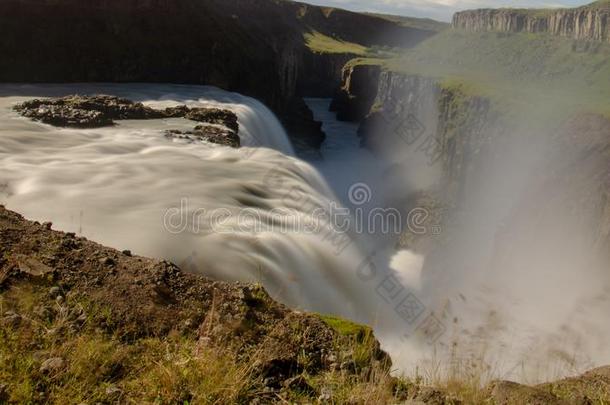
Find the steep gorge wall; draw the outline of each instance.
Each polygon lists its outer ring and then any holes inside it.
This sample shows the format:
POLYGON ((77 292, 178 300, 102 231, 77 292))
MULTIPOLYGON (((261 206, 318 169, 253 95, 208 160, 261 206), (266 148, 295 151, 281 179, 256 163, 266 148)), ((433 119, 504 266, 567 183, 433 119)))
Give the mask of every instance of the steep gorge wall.
POLYGON ((302 61, 302 74, 297 84, 297 93, 307 97, 332 97, 341 84, 342 74, 343 69, 349 61, 357 57, 358 55, 342 53, 329 53, 325 54, 308 51, 304 53, 302 61))
POLYGON ((337 119, 341 121, 360 121, 367 115, 374 102, 381 71, 381 67, 377 65, 353 65, 349 63, 341 69, 341 86, 335 91, 331 105, 330 110, 336 112, 337 119))
MULTIPOLYGON (((567 246, 581 246, 583 251, 593 247, 600 256, 608 255, 610 245, 610 120, 597 114, 577 114, 556 126, 549 124, 547 133, 540 133, 540 127, 499 110, 489 99, 471 93, 459 85, 420 76, 384 71, 379 76, 377 92, 373 107, 362 123, 359 131, 364 146, 395 162, 406 161, 403 170, 423 176, 432 171, 435 179, 416 190, 415 200, 408 203, 427 207, 435 221, 440 217, 451 235, 451 229, 467 230, 471 239, 478 233, 478 245, 496 240, 496 255, 503 256, 505 246, 516 246, 524 240, 531 241, 523 250, 546 240, 556 241, 559 234, 567 246), (444 214, 434 212, 439 202, 444 214), (522 235, 531 235, 531 239, 524 239, 522 235)), ((407 245, 420 242, 412 239, 406 241, 407 245)), ((434 267, 434 259, 428 262, 434 267)))
POLYGON ((0 3, 2 22, 0 26, 0 47, 3 57, 0 61, 0 82, 42 82, 109 81, 166 82, 215 85, 230 90, 235 90, 259 98, 277 110, 295 95, 296 78, 295 68, 303 45, 299 32, 291 28, 281 10, 262 0, 224 2, 215 0, 138 0, 116 1, 94 0, 85 2, 72 0, 7 0, 0 3), (258 27, 252 22, 256 18, 268 18, 273 23, 267 27, 258 27))
POLYGON ((466 194, 470 180, 477 172, 477 168, 481 161, 477 157, 492 153, 486 150, 491 144, 489 139, 493 136, 500 136, 495 128, 498 117, 491 108, 488 100, 481 97, 465 97, 459 89, 445 87, 435 79, 414 75, 407 75, 383 70, 379 77, 377 93, 371 110, 360 126, 359 132, 364 146, 382 155, 411 153, 420 158, 424 165, 435 166, 440 170, 437 188, 443 192, 443 199, 457 205, 463 203, 462 195, 466 194))
POLYGON ((5 0, 0 3, 0 51, 4 57, 0 60, 0 82, 41 82, 108 81, 166 82, 215 85, 259 98, 278 111, 310 83, 310 76, 319 76, 320 82, 341 71, 335 66, 346 62, 347 56, 322 56, 319 61, 305 46, 302 34, 314 30, 345 41, 357 42, 367 46, 375 44, 386 45, 415 44, 433 33, 427 31, 407 28, 381 18, 335 9, 328 9, 294 2, 271 0, 127 0, 123 1, 93 0, 84 2, 76 0, 5 0))
MULTIPOLYGON (((384 72, 381 76, 376 106, 363 125, 362 135, 368 147, 386 144, 386 150, 405 150, 405 138, 397 139, 391 124, 415 116, 430 134, 438 141, 439 157, 436 163, 427 161, 414 165, 409 163, 425 152, 420 141, 411 142, 406 149, 411 152, 401 169, 406 176, 415 171, 420 177, 437 165, 438 173, 436 185, 416 191, 408 208, 424 209, 428 216, 425 220, 425 233, 419 236, 409 229, 401 236, 400 246, 425 255, 421 281, 423 295, 442 297, 436 310, 443 322, 468 323, 464 319, 472 315, 458 311, 460 299, 471 301, 479 282, 491 290, 494 298, 506 296, 532 304, 525 312, 559 323, 557 337, 601 338, 586 324, 596 318, 589 313, 608 308, 610 275, 610 119, 599 115, 577 113, 561 121, 547 124, 546 130, 511 111, 499 110, 497 104, 454 84, 421 77, 384 72), (433 229, 440 224, 440 234, 435 235, 433 229), (552 311, 559 306, 563 312, 558 315, 552 311), (377 124, 365 130, 372 120, 377 124), (463 296, 450 295, 458 291, 463 296)), ((538 355, 554 359, 556 349, 569 346, 544 337, 538 355)), ((519 310, 495 301, 487 306, 502 319, 507 319, 519 310)), ((586 355, 598 362, 599 350, 586 355)), ((512 327, 519 333, 521 318, 512 327)))
POLYGON ((458 12, 453 16, 452 27, 477 32, 490 31, 511 32, 547 33, 579 40, 610 42, 610 3, 606 3, 570 9, 544 10, 496 9, 483 9, 458 12))

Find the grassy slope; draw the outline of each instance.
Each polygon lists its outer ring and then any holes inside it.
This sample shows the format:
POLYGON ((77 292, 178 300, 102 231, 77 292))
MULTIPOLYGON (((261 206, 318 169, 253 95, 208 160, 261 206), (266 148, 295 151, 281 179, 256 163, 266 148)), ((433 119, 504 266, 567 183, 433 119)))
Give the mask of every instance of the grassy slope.
POLYGON ((449 83, 460 83, 468 92, 489 97, 504 108, 519 112, 535 110, 539 114, 547 115, 551 118, 560 114, 577 111, 597 112, 610 115, 610 44, 584 43, 545 34, 472 33, 449 28, 397 57, 380 61, 362 59, 357 63, 381 63, 389 70, 438 78, 449 83))
POLYGON ((381 14, 367 13, 357 13, 335 8, 314 8, 305 5, 295 11, 298 19, 304 26, 303 36, 306 46, 316 53, 335 54, 351 54, 357 56, 367 56, 388 58, 395 57, 401 48, 407 48, 411 47, 420 41, 449 27, 449 24, 433 20, 381 14))
POLYGON ((27 221, 0 206, 0 404, 52 403, 61 404, 98 403, 236 404, 257 400, 261 403, 311 403, 327 389, 336 403, 396 403, 393 387, 399 382, 389 375, 389 363, 369 328, 333 317, 293 312, 273 301, 261 287, 219 282, 184 273, 171 264, 116 251, 72 235, 50 230, 49 226, 27 221))
MULTIPOLYGON (((331 37, 316 31, 311 31, 303 35, 306 46, 313 52, 317 54, 337 54, 350 55, 358 60, 363 59, 367 59, 380 60, 374 63, 381 63, 382 60, 394 58, 398 57, 399 53, 398 48, 382 47, 374 46, 369 48, 357 43, 345 41, 341 39, 331 37)), ((369 64, 372 62, 364 62, 369 64)))
POLYGON ((304 34, 304 39, 306 44, 309 49, 316 53, 345 54, 351 54, 360 56, 364 56, 368 54, 368 49, 362 45, 333 38, 316 31, 312 31, 304 34))
POLYGON ((432 31, 439 32, 449 27, 450 24, 442 22, 427 18, 418 18, 403 16, 392 15, 375 13, 368 13, 371 15, 389 20, 397 23, 405 27, 409 27, 419 29, 432 31))

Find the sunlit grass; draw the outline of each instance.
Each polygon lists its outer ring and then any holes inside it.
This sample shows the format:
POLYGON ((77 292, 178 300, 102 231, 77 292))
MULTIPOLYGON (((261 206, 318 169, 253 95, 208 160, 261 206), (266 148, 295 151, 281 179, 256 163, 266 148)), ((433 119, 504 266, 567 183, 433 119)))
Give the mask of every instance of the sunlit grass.
POLYGON ((502 111, 521 115, 534 113, 545 122, 577 112, 593 112, 610 115, 610 44, 577 41, 545 34, 518 33, 514 34, 491 32, 475 33, 452 29, 447 29, 393 58, 380 59, 360 58, 349 63, 356 64, 378 64, 391 71, 434 78, 446 83, 459 83, 463 90, 471 94, 489 98, 502 111))
POLYGON ((351 54, 360 56, 364 56, 368 54, 368 48, 359 44, 348 42, 330 37, 316 31, 312 31, 304 34, 305 44, 314 52, 319 53, 342 54, 351 54))

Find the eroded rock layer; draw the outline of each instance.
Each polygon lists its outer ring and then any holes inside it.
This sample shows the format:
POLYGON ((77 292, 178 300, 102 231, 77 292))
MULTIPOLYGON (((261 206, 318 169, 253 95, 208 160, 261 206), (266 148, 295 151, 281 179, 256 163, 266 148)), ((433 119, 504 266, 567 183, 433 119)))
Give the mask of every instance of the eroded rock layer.
POLYGON ((610 42, 610 3, 600 1, 587 6, 570 9, 543 10, 503 9, 482 9, 459 12, 454 15, 452 24, 454 28, 464 29, 476 32, 490 31, 511 32, 547 33, 579 40, 610 42))

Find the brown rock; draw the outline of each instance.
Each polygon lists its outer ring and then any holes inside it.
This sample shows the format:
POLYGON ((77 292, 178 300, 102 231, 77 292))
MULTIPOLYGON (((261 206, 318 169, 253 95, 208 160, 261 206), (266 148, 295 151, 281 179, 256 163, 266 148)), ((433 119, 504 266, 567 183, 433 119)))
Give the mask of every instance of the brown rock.
POLYGON ((50 374, 55 373, 62 370, 65 366, 65 362, 62 358, 58 357, 54 357, 46 360, 42 364, 39 370, 41 374, 50 374))
MULTIPOLYGON (((0 208, 0 232, 4 254, 9 258, 19 254, 27 258, 35 257, 41 248, 57 259, 53 266, 56 285, 70 292, 70 298, 63 301, 59 308, 48 295, 51 285, 40 291, 48 301, 26 315, 37 319, 53 319, 53 311, 67 321, 65 326, 48 333, 51 338, 59 338, 66 333, 77 333, 85 323, 88 328, 113 335, 119 333, 123 341, 134 341, 141 338, 166 336, 175 331, 188 334, 207 347, 238 355, 248 364, 258 362, 255 370, 262 380, 267 377, 279 391, 283 386, 284 381, 305 372, 312 376, 329 370, 326 357, 333 355, 344 362, 354 350, 353 338, 341 336, 316 315, 294 312, 272 300, 262 288, 241 283, 229 283, 214 281, 198 275, 185 273, 171 263, 142 257, 131 257, 82 238, 79 250, 67 249, 59 242, 65 239, 65 233, 46 229, 10 211, 0 208), (95 312, 86 314, 83 308, 70 306, 84 299, 94 307, 108 308, 109 313, 98 317, 95 312), (117 271, 112 272, 98 261, 102 258, 113 258, 117 271)), ((62 369, 66 364, 57 358, 42 365, 45 372, 62 369)), ((0 271, 15 267, 15 260, 0 261, 0 271)), ((20 288, 34 280, 25 277, 14 281, 22 284, 7 288, 20 288)), ((372 366, 373 361, 359 359, 363 367, 372 366)))
POLYGON ((181 139, 190 142, 205 141, 236 148, 240 147, 240 138, 234 131, 228 128, 215 125, 198 125, 191 131, 169 130, 165 132, 165 137, 172 139, 181 139))
POLYGON ((34 258, 21 255, 18 255, 17 259, 18 267, 21 272, 29 275, 35 277, 40 277, 53 272, 53 269, 34 258))
POLYGON ((143 119, 162 118, 164 113, 126 99, 107 95, 97 95, 91 96, 71 95, 63 97, 44 99, 36 99, 24 102, 13 108, 23 116, 52 125, 62 127, 93 128, 114 125, 114 120, 129 119, 143 119))
POLYGON ((567 403, 548 392, 538 388, 531 387, 508 381, 497 381, 490 384, 489 389, 491 399, 498 405, 528 404, 529 405, 567 405, 567 403))
POLYGON ((236 114, 228 110, 213 108, 192 108, 184 117, 188 119, 204 123, 221 125, 226 127, 237 133, 239 129, 239 127, 236 114))

